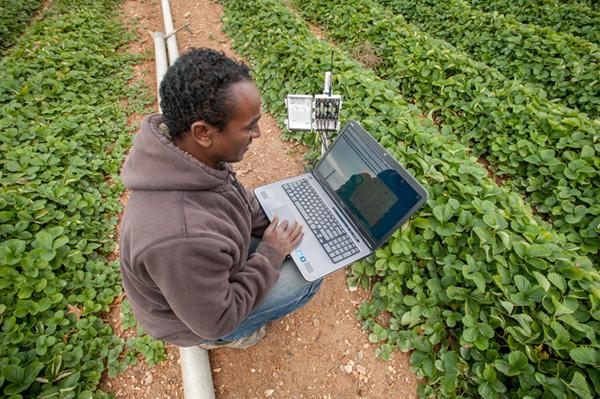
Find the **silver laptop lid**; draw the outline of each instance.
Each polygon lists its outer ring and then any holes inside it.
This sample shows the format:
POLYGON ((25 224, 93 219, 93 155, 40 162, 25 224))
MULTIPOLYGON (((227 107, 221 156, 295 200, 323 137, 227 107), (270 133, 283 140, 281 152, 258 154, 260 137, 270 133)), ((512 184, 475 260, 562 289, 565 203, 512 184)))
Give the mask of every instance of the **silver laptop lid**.
POLYGON ((428 195, 425 189, 365 130, 356 121, 350 121, 344 128, 314 169, 313 174, 330 196, 344 212, 363 236, 372 249, 378 248, 427 200, 428 195))

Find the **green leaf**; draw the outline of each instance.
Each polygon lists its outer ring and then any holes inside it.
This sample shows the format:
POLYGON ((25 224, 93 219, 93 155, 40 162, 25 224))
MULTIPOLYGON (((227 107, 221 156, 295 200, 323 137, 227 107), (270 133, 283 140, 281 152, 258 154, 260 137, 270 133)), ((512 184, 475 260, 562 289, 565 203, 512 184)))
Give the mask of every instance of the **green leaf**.
POLYGON ((3 367, 3 374, 6 380, 10 381, 18 384, 24 382, 25 373, 23 368, 17 365, 8 365, 3 367))
POLYGON ((573 375, 571 382, 567 386, 580 397, 586 399, 592 399, 592 396, 584 376, 580 373, 576 371, 573 375))
POLYGON ((548 280, 558 288, 562 292, 564 292, 566 285, 564 278, 558 274, 553 272, 552 272, 548 274, 548 280))
POLYGON ((41 231, 36 234, 35 239, 34 246, 37 248, 49 251, 53 251, 53 247, 52 245, 53 239, 51 235, 46 231, 41 231))
POLYGON ((534 257, 534 258, 547 256, 551 254, 552 250, 550 246, 546 245, 538 244, 534 244, 529 247, 527 251, 527 255, 530 257, 534 257))
POLYGON ((443 369, 444 373, 442 374, 440 387, 443 393, 447 395, 453 395, 456 391, 456 380, 458 372, 457 369, 458 359, 456 353, 452 351, 448 351, 443 353, 441 357, 442 359, 443 369))
POLYGON ((578 348, 571 349, 569 353, 571 357, 576 363, 583 364, 596 365, 600 365, 600 352, 594 348, 590 347, 576 347, 578 348))
POLYGON ((585 158, 590 158, 594 157, 595 152, 593 148, 592 147, 588 145, 584 145, 582 148, 581 153, 581 158, 587 159, 585 158))
POLYGON ((527 278, 521 275, 516 275, 514 278, 516 286, 520 292, 526 294, 530 292, 531 290, 531 284, 527 278))
POLYGON ((520 369, 518 370, 525 368, 528 364, 528 359, 525 353, 524 353, 520 351, 511 351, 511 353, 509 353, 508 360, 511 367, 515 369, 520 369))
POLYGON ((536 271, 533 271, 533 274, 537 281, 540 286, 547 292, 550 288, 550 283, 546 277, 540 273, 536 271))

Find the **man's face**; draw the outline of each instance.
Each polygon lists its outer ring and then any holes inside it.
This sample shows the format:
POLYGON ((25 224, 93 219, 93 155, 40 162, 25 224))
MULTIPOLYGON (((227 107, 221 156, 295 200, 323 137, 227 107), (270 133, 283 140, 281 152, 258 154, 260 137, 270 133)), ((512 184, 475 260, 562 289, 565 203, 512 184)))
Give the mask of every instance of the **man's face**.
POLYGON ((220 161, 233 162, 240 162, 248 149, 253 139, 260 137, 260 130, 258 124, 261 114, 261 101, 259 91, 253 82, 243 81, 232 84, 229 89, 231 98, 229 105, 229 109, 231 113, 231 117, 228 123, 222 131, 216 132, 213 136, 214 150, 217 157, 220 161))

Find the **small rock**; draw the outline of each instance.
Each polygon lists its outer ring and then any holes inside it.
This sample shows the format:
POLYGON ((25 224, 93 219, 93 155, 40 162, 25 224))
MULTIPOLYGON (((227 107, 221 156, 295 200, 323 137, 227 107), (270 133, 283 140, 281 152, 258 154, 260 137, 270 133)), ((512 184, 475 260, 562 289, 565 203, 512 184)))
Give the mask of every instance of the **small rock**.
POLYGON ((352 373, 352 366, 348 364, 343 366, 344 371, 348 374, 352 373))
POLYGON ((359 374, 363 374, 363 375, 367 373, 367 369, 363 366, 362 365, 358 365, 357 364, 356 369, 359 374))
POLYGON ((362 351, 358 351, 357 356, 359 360, 362 360, 364 357, 364 352, 362 351))
POLYGON ((269 389, 264 392, 264 393, 266 397, 269 397, 273 395, 274 391, 274 389, 269 389))
POLYGON ((214 371, 212 372, 216 373, 220 373, 222 370, 222 368, 216 368, 212 370, 214 371))
POLYGON ((250 369, 251 373, 255 373, 256 371, 256 369, 252 368, 250 369))
POLYGON ((187 12, 184 14, 184 18, 186 18, 186 19, 190 17, 191 16, 191 12, 187 12))

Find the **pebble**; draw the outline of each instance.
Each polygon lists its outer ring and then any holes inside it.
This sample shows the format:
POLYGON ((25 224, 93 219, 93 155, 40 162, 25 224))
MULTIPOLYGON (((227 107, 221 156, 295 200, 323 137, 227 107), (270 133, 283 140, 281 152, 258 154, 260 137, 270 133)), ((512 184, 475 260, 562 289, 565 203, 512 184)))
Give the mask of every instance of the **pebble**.
POLYGON ((363 366, 362 365, 358 365, 357 364, 356 369, 359 374, 363 374, 363 375, 367 373, 367 369, 363 366))
POLYGON ((148 371, 146 374, 144 381, 143 381, 145 385, 148 385, 152 383, 153 379, 153 378, 152 374, 148 371))
POLYGON ((364 352, 362 351, 358 351, 357 356, 359 360, 362 360, 364 357, 364 352))
POLYGON ((252 368, 250 369, 251 373, 255 373, 256 371, 256 369, 252 368))
POLYGON ((344 372, 348 374, 352 373, 352 366, 348 364, 346 365, 344 365, 343 368, 344 372))
POLYGON ((268 389, 267 391, 266 389, 264 393, 266 397, 269 397, 273 395, 274 391, 274 389, 268 389))
POLYGON ((191 16, 191 12, 187 12, 184 14, 184 18, 189 18, 191 16))
POLYGON ((214 371, 212 372, 216 373, 220 373, 222 370, 222 368, 216 368, 212 370, 214 371))

